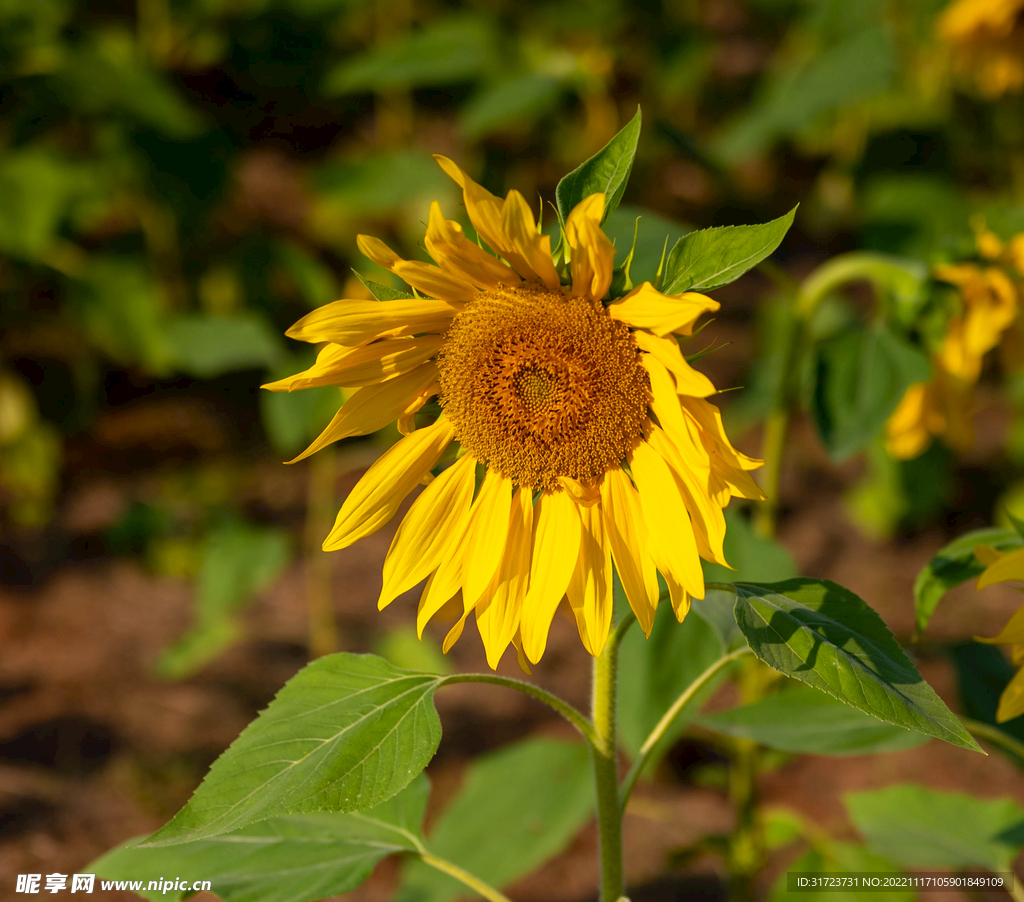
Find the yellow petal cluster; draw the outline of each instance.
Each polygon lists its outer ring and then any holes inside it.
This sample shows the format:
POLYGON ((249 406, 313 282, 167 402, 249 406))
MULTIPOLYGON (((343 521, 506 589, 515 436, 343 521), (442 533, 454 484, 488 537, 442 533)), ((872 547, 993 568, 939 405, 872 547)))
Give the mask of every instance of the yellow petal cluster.
POLYGON ((667 296, 645 282, 620 298, 609 298, 615 249, 600 227, 606 203, 601 193, 586 197, 564 223, 568 265, 561 273, 525 199, 513 190, 502 200, 479 185, 450 160, 436 156, 439 165, 461 188, 470 222, 490 252, 466 236, 458 223, 445 219, 437 202, 431 207, 424 245, 435 264, 404 260, 377 238, 358 236, 362 252, 412 286, 421 297, 388 301, 340 300, 311 312, 288 331, 290 337, 325 344, 312 368, 264 387, 280 392, 331 384, 356 389, 323 433, 296 461, 340 438, 372 432, 396 417, 411 428, 371 466, 345 499, 324 549, 343 549, 386 524, 418 485, 426 483, 402 519, 385 561, 379 608, 421 583, 417 631, 441 612, 456 617, 442 646, 448 651, 472 613, 492 668, 512 644, 523 667, 543 656, 551 623, 560 605, 576 623, 582 643, 593 656, 601 653, 611 625, 613 568, 645 634, 652 629, 661 573, 678 620, 705 591, 700 558, 728 566, 723 552, 724 508, 732 497, 763 498, 749 472, 762 464, 733 449, 710 397, 714 385, 687 362, 674 335, 690 335, 698 318, 719 304, 695 292, 667 296), (414 429, 416 413, 435 396, 443 411, 432 423, 414 429), (491 405, 477 417, 472 405, 491 405))
MULTIPOLYGON (((996 716, 997 721, 1001 723, 1024 714, 1024 606, 1014 614, 1000 633, 992 638, 974 637, 980 642, 1011 646, 1011 658, 1014 665, 1020 669, 1004 690, 1000 698, 996 716)), ((1024 581, 1024 548, 1008 552, 1001 552, 990 546, 980 545, 975 548, 975 557, 987 567, 976 582, 978 590, 1001 581, 1024 581)))
POLYGON ((949 47, 954 68, 972 80, 984 94, 990 97, 1019 92, 1024 85, 1024 0, 955 0, 941 12, 937 24, 938 34, 949 47))
POLYGON ((1024 341, 1015 340, 1021 332, 1020 317, 1024 270, 1024 234, 1018 235, 1005 244, 980 221, 974 221, 979 263, 956 263, 936 267, 933 276, 958 288, 964 311, 951 320, 942 344, 933 357, 933 375, 932 380, 910 386, 886 425, 887 450, 898 459, 911 459, 926 450, 934 435, 942 437, 949 446, 963 452, 973 444, 974 434, 971 419, 975 385, 980 377, 984 355, 1003 343, 1003 364, 1014 369, 1024 362, 1024 341))

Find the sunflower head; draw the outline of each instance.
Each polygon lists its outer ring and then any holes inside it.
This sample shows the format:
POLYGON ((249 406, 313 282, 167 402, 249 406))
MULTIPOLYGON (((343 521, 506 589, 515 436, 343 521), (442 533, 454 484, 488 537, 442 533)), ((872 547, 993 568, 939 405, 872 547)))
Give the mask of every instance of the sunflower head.
POLYGON ((340 438, 371 431, 396 418, 406 435, 373 464, 345 500, 324 549, 343 549, 384 525, 417 485, 426 484, 399 525, 384 565, 380 607, 425 580, 417 618, 419 630, 455 598, 456 620, 444 643, 447 651, 473 613, 492 668, 512 643, 524 667, 541 659, 554 613, 561 605, 576 622, 584 647, 596 656, 604 645, 611 624, 613 568, 643 629, 649 634, 659 599, 659 572, 677 618, 705 591, 700 558, 723 564, 724 508, 732 497, 763 498, 748 472, 761 464, 737 452, 726 437, 717 409, 705 399, 716 390, 686 359, 675 336, 688 336, 701 315, 719 304, 698 292, 663 293, 649 281, 611 297, 615 249, 601 228, 608 206, 605 192, 583 195, 565 216, 556 253, 518 191, 498 199, 445 157, 435 158, 461 188, 466 211, 480 244, 432 203, 424 244, 434 263, 405 260, 376 238, 359 236, 360 250, 412 287, 413 295, 376 301, 339 300, 309 314, 288 332, 298 339, 326 343, 313 368, 266 387, 279 391, 329 383, 357 389, 306 454, 340 438), (433 397, 441 414, 431 422, 417 423, 416 416, 433 397))

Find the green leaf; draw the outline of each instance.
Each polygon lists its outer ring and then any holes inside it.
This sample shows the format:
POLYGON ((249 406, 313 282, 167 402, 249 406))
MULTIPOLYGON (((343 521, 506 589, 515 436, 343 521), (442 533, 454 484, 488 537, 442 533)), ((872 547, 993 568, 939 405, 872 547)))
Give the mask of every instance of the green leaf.
POLYGON ((667 294, 676 294, 687 291, 707 291, 732 282, 766 258, 778 247, 792 224, 797 207, 771 222, 756 225, 716 227, 693 232, 678 240, 669 253, 666 263, 660 290, 667 294))
POLYGON ((382 284, 366 278, 354 269, 353 272, 360 282, 373 296, 376 300, 381 301, 400 299, 409 299, 415 296, 408 293, 382 284))
POLYGON ((930 375, 930 365, 926 354, 879 323, 869 328, 850 329, 821 343, 817 350, 810 410, 821 439, 833 460, 841 463, 862 449, 877 436, 911 384, 927 380, 930 375))
POLYGON ((877 613, 855 594, 831 581, 800 578, 767 585, 737 583, 735 615, 739 626, 755 654, 772 667, 885 722, 923 733, 968 749, 982 750, 920 675, 877 613))
POLYGON ((556 188, 556 201, 560 218, 565 221, 574 207, 588 196, 597 193, 605 193, 605 219, 617 208, 625 190, 635 157, 641 126, 641 112, 639 107, 633 119, 614 136, 604 148, 561 179, 556 188))
MULTIPOLYGON (((1003 691, 1016 674, 1017 670, 997 646, 973 642, 966 642, 947 648, 956 670, 960 700, 965 716, 988 725, 1012 738, 1024 743, 1024 718, 1015 718, 1002 723, 996 721, 999 700, 1003 691)), ((1018 766, 1024 766, 1024 761, 1001 744, 991 743, 993 747, 1009 757, 1018 766)))
POLYGON ((749 705, 702 717, 698 722, 703 726, 728 735, 751 740, 766 746, 788 752, 833 755, 852 755, 901 750, 919 745, 928 738, 921 734, 887 724, 809 686, 782 691, 749 705))
POLYGON ((469 140, 475 140, 512 125, 531 125, 555 107, 563 90, 563 80, 543 73, 529 73, 504 80, 485 88, 463 108, 460 118, 461 131, 469 140))
MULTIPOLYGON (((108 853, 87 868, 101 879, 140 881, 143 888, 158 875, 200 875, 211 882, 213 891, 226 902, 308 902, 346 892, 364 882, 378 862, 392 854, 418 852, 420 830, 429 790, 427 778, 421 774, 402 792, 373 809, 349 814, 327 813, 285 816, 267 820, 228 834, 172 846, 139 846, 144 840, 134 840, 108 853)), ((147 899, 185 899, 191 894, 185 891, 165 893, 143 889, 135 891, 147 899)))
POLYGON ((291 554, 288 534, 280 529, 260 527, 245 523, 230 522, 214 530, 207 538, 197 582, 193 627, 162 654, 157 666, 159 675, 177 679, 188 675, 213 658, 239 638, 241 632, 234 619, 235 612, 273 582, 289 562, 291 554))
MULTIPOLYGON (((592 778, 588 750, 584 745, 535 738, 480 758, 471 768, 460 792, 441 815, 428 840, 429 851, 458 865, 493 886, 501 887, 530 872, 565 847, 593 811, 592 778)), ((464 885, 420 862, 409 862, 396 902, 444 902, 467 895, 464 885)))
POLYGON ((340 653, 319 658, 299 672, 217 761, 185 807, 150 840, 157 844, 183 843, 226 833, 274 816, 322 811, 347 812, 363 810, 378 805, 405 787, 430 762, 440 739, 440 722, 431 701, 442 677, 404 671, 375 656, 340 653))
POLYGON ((942 792, 917 785, 905 784, 870 791, 847 794, 844 799, 850 817, 858 831, 864 836, 869 847, 903 866, 956 868, 983 867, 995 872, 1009 872, 1012 861, 1021 847, 1020 831, 1024 826, 1024 809, 1011 798, 986 800, 955 792, 942 792))
POLYGON ((405 89, 470 80, 485 70, 493 58, 494 35, 488 20, 483 17, 458 16, 436 21, 420 30, 393 41, 383 47, 345 61, 329 72, 324 80, 323 92, 328 96, 354 92, 405 89))
MULTIPOLYGON (((631 629, 622 642, 619 655, 620 674, 618 696, 619 740, 629 755, 635 757, 646 738, 675 699, 705 670, 717 661, 722 653, 722 641, 719 635, 720 624, 713 625, 701 616, 687 616, 681 624, 677 622, 669 604, 665 601, 659 605, 650 637, 646 639, 638 626, 631 629)), ((678 717, 663 741, 663 749, 672 744, 699 709, 702 699, 706 698, 710 687, 678 717)), ((710 605, 717 603, 721 610, 728 611, 728 595, 708 592, 710 605)))
POLYGON ((272 367, 282 359, 284 351, 282 339, 261 314, 244 311, 230 316, 209 316, 187 315, 174 318, 165 327, 173 364, 179 371, 200 379, 209 379, 231 372, 272 367))
POLYGON ((837 897, 847 902, 877 902, 882 899, 898 902, 914 902, 918 895, 911 889, 898 889, 888 888, 883 892, 874 889, 830 888, 826 887, 794 890, 788 890, 788 880, 798 878, 801 873, 878 874, 894 875, 901 873, 888 858, 862 846, 836 841, 830 841, 822 848, 811 849, 790 865, 773 886, 769 898, 770 902, 835 902, 837 897))
POLYGON ((1021 547, 1024 541, 1014 530, 999 528, 985 528, 966 533, 940 549, 932 559, 919 573, 914 584, 915 612, 915 632, 920 635, 926 628, 939 602, 948 590, 981 574, 986 567, 974 555, 974 548, 980 544, 990 545, 1001 551, 1006 551, 1021 547))
POLYGON ((58 225, 76 196, 82 192, 82 183, 87 176, 80 168, 47 151, 26 149, 7 153, 0 157, 0 252, 32 260, 42 258, 55 238, 58 225))
POLYGON ((717 564, 702 561, 706 582, 775 582, 795 577, 798 572, 790 553, 776 540, 762 536, 755 531, 748 518, 733 507, 725 511, 726 531, 723 547, 725 557, 733 569, 717 564))

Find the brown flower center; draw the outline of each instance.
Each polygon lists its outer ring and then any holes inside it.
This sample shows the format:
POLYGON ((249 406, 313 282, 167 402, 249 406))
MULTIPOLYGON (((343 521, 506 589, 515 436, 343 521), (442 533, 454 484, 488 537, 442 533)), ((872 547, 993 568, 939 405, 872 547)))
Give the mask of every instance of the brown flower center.
POLYGON ((598 301, 572 297, 536 286, 498 287, 479 296, 464 312, 456 316, 438 355, 442 404, 466 450, 518 485, 541 489, 554 488, 558 476, 568 476, 587 484, 618 463, 641 436, 649 401, 649 381, 637 347, 625 325, 611 318, 598 301))

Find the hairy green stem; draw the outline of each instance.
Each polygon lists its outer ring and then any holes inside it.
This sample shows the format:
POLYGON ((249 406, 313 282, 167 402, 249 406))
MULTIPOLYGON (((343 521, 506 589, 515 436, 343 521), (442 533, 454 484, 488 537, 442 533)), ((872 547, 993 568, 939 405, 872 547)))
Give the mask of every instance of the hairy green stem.
POLYGON ((1015 756, 1020 762, 1024 764, 1024 744, 1009 735, 997 727, 983 722, 967 718, 961 718, 961 721, 968 731, 977 738, 986 740, 1015 756))
POLYGON ((451 862, 423 850, 419 854, 421 859, 430 866, 451 876, 490 902, 511 902, 508 897, 489 885, 451 862))
POLYGON ((654 749, 676 718, 693 699, 701 689, 723 669, 739 658, 751 652, 747 646, 722 657, 699 675, 673 703, 645 740, 620 789, 620 806, 624 811, 637 780, 647 763, 654 749))
POLYGON ((579 711, 571 705, 549 692, 533 684, 492 674, 478 673, 456 674, 442 678, 440 685, 459 683, 483 683, 503 686, 523 693, 546 704, 566 719, 577 729, 592 748, 600 744, 601 740, 592 723, 579 711))
POLYGON ((599 740, 591 746, 595 783, 601 866, 601 881, 600 902, 615 902, 622 896, 624 887, 622 840, 622 809, 619 803, 618 786, 616 728, 617 665, 619 640, 626 630, 616 630, 609 638, 599 656, 594 661, 592 693, 592 723, 599 740))

